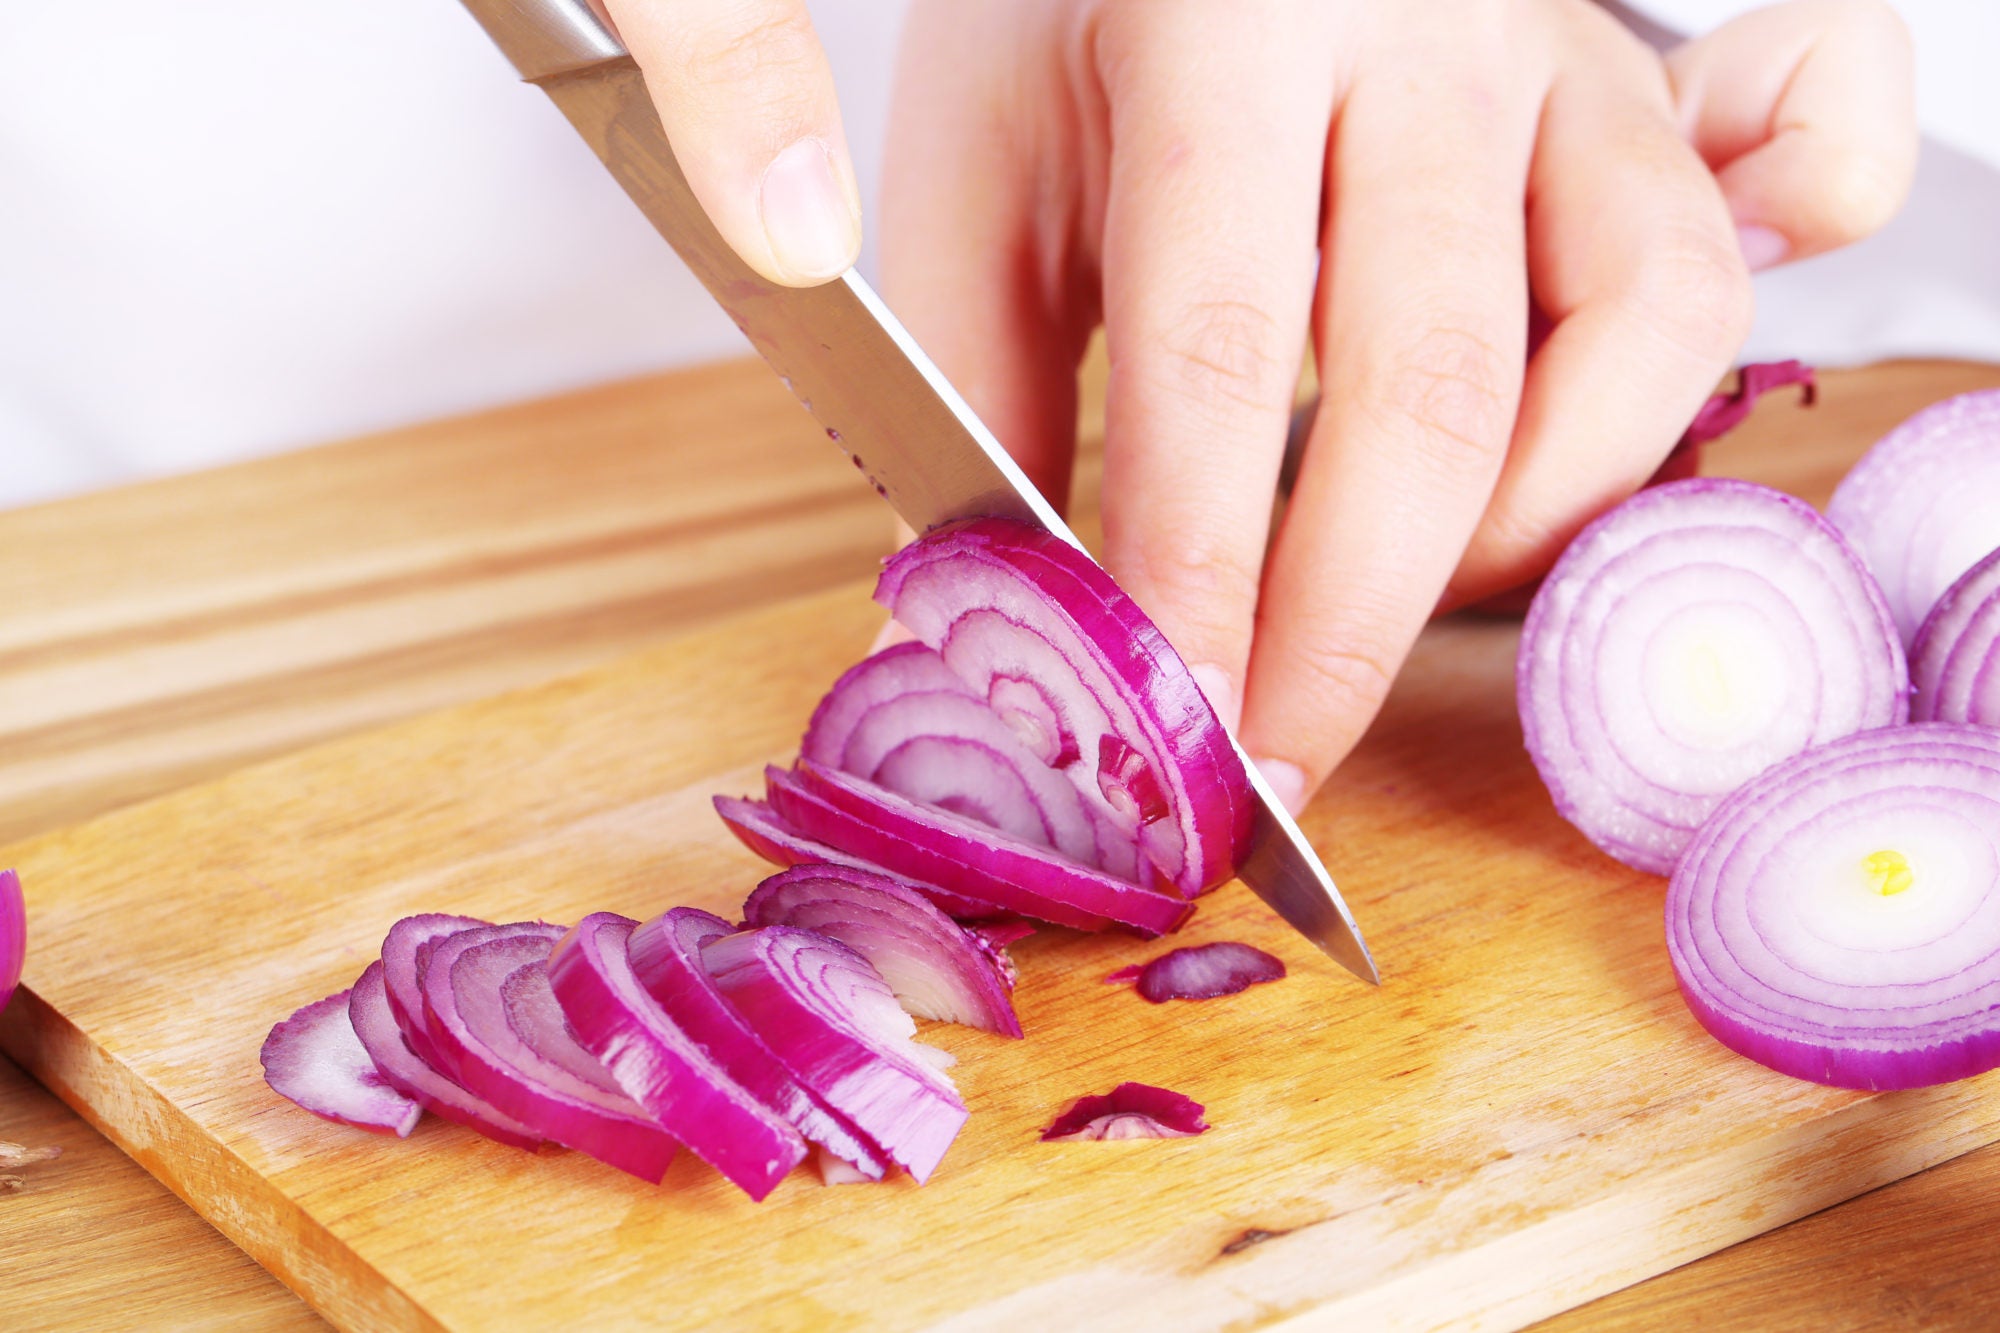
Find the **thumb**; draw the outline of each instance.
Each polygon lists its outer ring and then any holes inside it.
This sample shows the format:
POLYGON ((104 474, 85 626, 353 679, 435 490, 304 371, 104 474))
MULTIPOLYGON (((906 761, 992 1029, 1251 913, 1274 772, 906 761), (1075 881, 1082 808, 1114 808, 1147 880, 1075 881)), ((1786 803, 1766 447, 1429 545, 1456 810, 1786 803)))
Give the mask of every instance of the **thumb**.
POLYGON ((723 237, 748 265, 774 282, 807 287, 829 280, 853 265, 861 242, 859 195, 844 136, 832 76, 803 0, 606 0, 620 35, 642 70, 679 164, 696 196, 723 237))
POLYGON ((1917 155, 1912 48, 1908 31, 1884 0, 1792 0, 1751 12, 1667 53, 1666 60, 1681 123, 1690 142, 1714 172, 1738 226, 1746 258, 1756 269, 1838 248, 1877 231, 1896 214, 1909 190, 1917 155))

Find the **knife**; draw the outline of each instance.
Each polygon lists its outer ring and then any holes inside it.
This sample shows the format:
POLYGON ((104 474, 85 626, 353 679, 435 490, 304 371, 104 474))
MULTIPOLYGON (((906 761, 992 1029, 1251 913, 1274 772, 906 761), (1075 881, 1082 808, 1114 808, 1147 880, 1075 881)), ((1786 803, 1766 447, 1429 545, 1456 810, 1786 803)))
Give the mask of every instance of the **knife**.
MULTIPOLYGON (((852 270, 823 286, 799 289, 773 284, 746 266, 715 230, 681 173, 638 68, 593 0, 463 0, 525 81, 534 83, 553 100, 630 196, 833 440, 847 451, 881 496, 919 533, 952 519, 1000 515, 1040 527, 1082 549, 1075 536, 862 278, 852 270)), ((1312 848, 1238 745, 1258 801, 1250 850, 1238 875, 1276 913, 1335 960, 1372 985, 1380 976, 1351 913, 1312 848)))

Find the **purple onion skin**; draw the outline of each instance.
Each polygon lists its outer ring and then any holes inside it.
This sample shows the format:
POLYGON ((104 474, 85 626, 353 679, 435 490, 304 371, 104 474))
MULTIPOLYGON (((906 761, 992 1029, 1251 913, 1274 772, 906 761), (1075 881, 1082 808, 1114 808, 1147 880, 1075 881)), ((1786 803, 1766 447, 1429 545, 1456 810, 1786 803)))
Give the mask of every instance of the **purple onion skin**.
POLYGON ((2000 548, 1994 550, 1956 580, 1927 615, 1910 649, 1912 683, 1916 691, 1912 706, 1912 720, 1954 722, 2000 729, 2000 548))
POLYGON ((26 952, 26 915, 24 898, 17 873, 10 869, 0 872, 0 1010, 4 1010, 19 983, 26 952))
POLYGON ((794 1127, 738 1083, 646 993, 627 958, 627 941, 636 923, 612 913, 597 913, 583 919, 556 945, 548 964, 551 983, 576 1038, 602 1061, 623 1088, 671 1134, 759 1202, 805 1157, 806 1145, 794 1127))
POLYGON ((1204 1000, 1235 994, 1255 985, 1282 979, 1287 975, 1284 963, 1270 954, 1241 943, 1224 941, 1174 950, 1145 964, 1135 976, 1137 992, 1151 1003, 1163 1003, 1171 999, 1204 1000))
POLYGON ((393 1087, 375 1065, 354 1030, 348 1015, 350 992, 345 990, 305 1006, 272 1028, 259 1054, 267 1083, 276 1092, 318 1116, 371 1132, 407 1137, 421 1118, 422 1106, 393 1087))
POLYGON ((419 1058, 400 1029, 388 1001, 382 961, 371 962, 348 995, 349 1016, 357 1035, 378 1071, 391 1087, 433 1113, 503 1144, 532 1151, 538 1148, 542 1140, 530 1128, 510 1119, 419 1058))
POLYGON ((745 931, 712 942, 703 948, 704 961, 731 1004, 767 1042, 794 1077, 863 1130, 922 1185, 930 1176, 969 1114, 949 1082, 908 1053, 892 1049, 891 1041, 908 1035, 880 1030, 884 1010, 908 1025, 887 986, 864 957, 844 945, 806 931, 778 926, 745 931))
POLYGON ((1665 903, 1667 943, 1676 981, 1696 1021, 1723 1045, 1778 1072, 1817 1083, 1853 1089, 1887 1090, 1926 1086, 1979 1074, 2000 1065, 2000 1006, 1978 997, 2000 994, 2000 731, 1942 723, 1922 723, 1855 734, 1786 760, 1740 789, 1718 808, 1677 866, 1665 903), (1833 941, 1818 924, 1791 925, 1780 909, 1824 899, 1795 893, 1780 901, 1768 857, 1786 849, 1787 834, 1813 847, 1852 824, 1858 804, 1870 796, 1895 796, 1903 809, 1969 808, 1982 816, 1987 880, 1982 901, 1955 928, 1913 950, 1891 940, 1861 956, 1854 982, 1837 974, 1848 957, 1816 958, 1808 972, 1789 959, 1779 975, 1766 958, 1810 930, 1819 946, 1833 941), (1881 980, 1881 968, 1922 968, 1924 948, 1964 949, 1975 931, 1985 931, 1985 953, 1957 970, 1881 980), (1797 996, 1789 984, 1842 995, 1845 1004, 1797 996), (1749 886, 1723 899, 1719 888, 1741 885, 1746 874, 1749 886), (1945 988, 1938 1001, 1925 997, 1924 988, 1945 988), (1925 1019, 1906 1017, 1915 1007, 1930 1011, 1925 1019))
POLYGON ((869 959, 913 1015, 956 1022, 1017 1039, 1023 1035, 1008 994, 1010 987, 988 952, 971 936, 913 888, 894 879, 848 867, 807 865, 784 871, 761 882, 743 905, 746 926, 789 925, 812 930, 848 945, 869 959), (941 1002, 926 1004, 913 998, 943 991, 941 1002))
POLYGON ((719 917, 692 907, 679 907, 655 917, 633 930, 627 942, 627 957, 636 980, 676 1025, 711 1055, 734 1080, 792 1125, 799 1133, 870 1179, 880 1180, 890 1167, 887 1155, 849 1121, 796 1081, 786 1070, 779 1058, 729 1003, 706 970, 699 951, 702 944, 732 934, 737 928, 719 917))
POLYGON ((1203 1118, 1205 1108, 1179 1092, 1134 1082, 1117 1085, 1110 1094, 1082 1096, 1040 1135, 1043 1142, 1193 1137, 1210 1128, 1203 1118))

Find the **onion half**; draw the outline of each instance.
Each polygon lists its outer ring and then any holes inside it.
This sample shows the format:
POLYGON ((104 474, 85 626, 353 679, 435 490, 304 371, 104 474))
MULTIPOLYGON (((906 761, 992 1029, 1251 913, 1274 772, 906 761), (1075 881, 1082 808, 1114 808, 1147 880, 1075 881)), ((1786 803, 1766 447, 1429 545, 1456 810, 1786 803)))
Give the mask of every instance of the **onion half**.
POLYGON ((671 1134, 760 1202, 805 1157, 806 1145, 797 1131, 775 1110, 734 1080, 703 1046, 680 1028, 640 983, 627 956, 627 942, 636 923, 610 912, 585 917, 560 940, 549 958, 546 973, 575 1038, 607 1067, 622 1089, 671 1134))
POLYGON ((920 1184, 929 1177, 968 1115, 963 1102, 914 1037, 914 1024, 876 970, 857 951, 813 933, 782 925, 747 930, 711 941, 702 948, 703 961, 722 993, 769 1045, 793 1077, 864 1132, 920 1184))
POLYGON ((985 947, 906 882, 850 867, 807 865, 786 870, 761 882, 744 904, 743 915, 748 926, 788 925, 817 932, 854 948, 873 964, 907 1011, 921 1018, 957 1023, 1016 1038, 1023 1034, 1008 994, 1010 987, 985 947))
POLYGON ((412 1048, 393 1014, 383 977, 384 965, 380 960, 371 963, 349 993, 348 1016, 357 1037, 379 1073, 397 1092, 446 1119, 465 1126, 506 1145, 532 1150, 538 1148, 542 1139, 531 1128, 507 1116, 427 1064, 412 1048))
POLYGON ((1915 695, 1911 712, 1914 720, 1958 722, 2000 729, 2000 546, 1954 581, 1926 618, 1912 646, 1910 668, 1915 695))
POLYGON ((1959 395, 1917 412, 1876 443, 1835 489, 1826 514, 1854 544, 1881 585, 1899 631, 1907 643, 1941 594, 1970 566, 2000 545, 2000 388, 1959 395))
POLYGON ((373 1132, 407 1137, 420 1119, 423 1107, 396 1089, 380 1072, 357 1035, 349 1017, 350 992, 346 990, 305 1006, 272 1028, 259 1054, 267 1085, 296 1104, 324 1118, 373 1132))
POLYGON ((1902 721, 1907 715, 1907 673, 1900 642, 1878 589, 1836 530, 1804 503, 1766 487, 1726 479, 1697 479, 1645 490, 1590 524, 1567 549, 1538 592, 1523 630, 1517 666, 1518 703, 1527 748, 1559 811, 1599 847, 1635 869, 1666 874, 1708 814, 1737 787, 1779 760, 1841 736, 1902 721))
POLYGON ((23 967, 26 949, 26 918, 24 898, 17 873, 11 869, 0 871, 0 1010, 4 1010, 18 984, 23 967))
POLYGON ((2000 731, 1930 722, 1846 736, 1775 766, 1723 802, 1688 849, 1668 886, 1665 915, 1669 953, 1679 986, 1699 1023, 1731 1049, 1788 1075, 1837 1086, 1878 1090, 1919 1086, 1970 1076, 2000 1064, 2000 731))

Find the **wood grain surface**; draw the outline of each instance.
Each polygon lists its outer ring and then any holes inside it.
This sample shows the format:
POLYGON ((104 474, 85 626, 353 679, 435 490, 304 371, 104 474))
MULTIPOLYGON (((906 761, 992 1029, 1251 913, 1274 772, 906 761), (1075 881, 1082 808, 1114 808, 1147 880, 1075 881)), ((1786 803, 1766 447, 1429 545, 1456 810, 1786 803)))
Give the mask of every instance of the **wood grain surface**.
MULTIPOLYGON (((670 512, 658 526, 634 511, 664 499, 634 478, 676 474, 695 431, 729 429, 752 454, 772 440, 801 442, 780 465, 809 472, 823 457, 830 506, 851 478, 760 368, 746 365, 670 378, 0 518, 0 577, 9 600, 0 614, 0 710, 37 668, 64 662, 78 672, 55 685, 72 704, 70 733, 33 752, 14 745, 0 821, 24 834, 281 749, 431 704, 535 678, 674 630, 681 607, 697 620, 733 599, 670 594, 646 614, 592 614, 592 606, 616 599, 631 566, 592 557, 563 562, 562 524, 535 528, 542 497, 571 506, 572 528, 631 534, 698 521, 700 506, 670 512), (410 629, 441 602, 425 602, 389 649, 271 588, 302 585, 323 609, 384 598, 445 569, 464 586, 460 614, 410 629), (554 616, 519 615, 504 595, 481 599, 472 588, 522 574, 548 558, 562 568, 554 616), (155 678, 117 670, 124 649, 182 643, 185 671, 135 695, 132 683, 155 678), (287 631, 267 638, 226 636, 269 617, 287 631), (567 471, 537 466, 553 447, 575 450, 567 471), (289 662, 305 665, 277 691, 261 688, 289 662), (233 523, 256 538, 238 547, 227 537, 233 523)), ((1974 1326, 2000 1295, 1986 1256, 2000 1212, 2000 1155, 1989 1149, 1562 1317, 1560 1328, 1653 1326, 1693 1312, 1722 1327, 1974 1326)), ((10 1327, 95 1328, 114 1310, 193 1311, 199 1327, 289 1327, 311 1318, 45 1094, 0 1082, 1 1136, 64 1143, 70 1154, 0 1204, 0 1273, 8 1274, 10 1327)), ((1769 408, 1717 460, 1811 494, 1878 433, 1920 403, 2000 376, 1971 366, 1900 366, 1836 376, 1809 433, 1769 408)), ((729 559, 799 557, 787 567, 804 583, 847 576, 798 546, 798 526, 778 520, 760 545, 727 547, 729 559)), ((830 546, 863 567, 880 542, 873 500, 857 504, 830 546)), ((715 490, 706 503, 754 525, 758 506, 715 490)))

